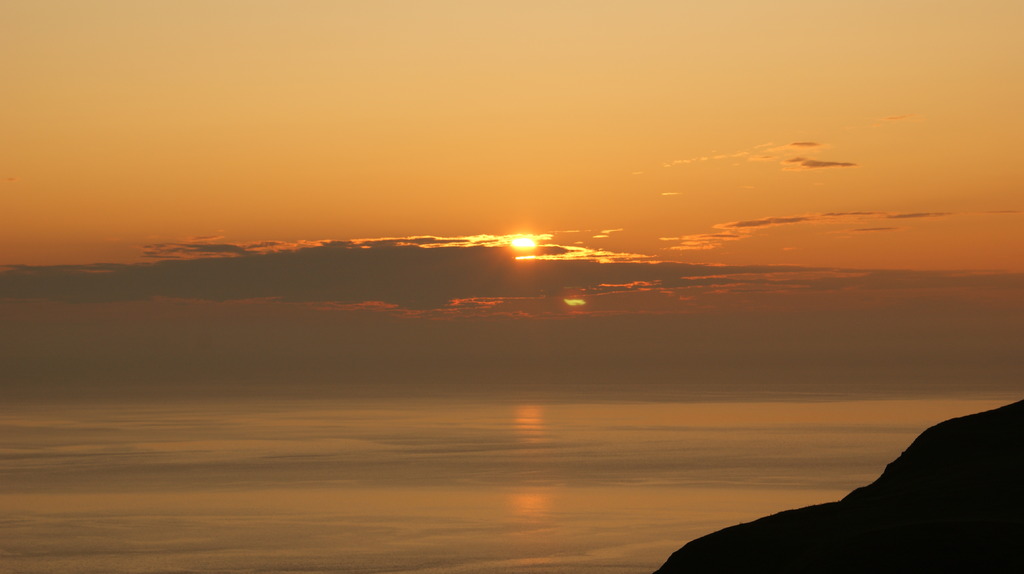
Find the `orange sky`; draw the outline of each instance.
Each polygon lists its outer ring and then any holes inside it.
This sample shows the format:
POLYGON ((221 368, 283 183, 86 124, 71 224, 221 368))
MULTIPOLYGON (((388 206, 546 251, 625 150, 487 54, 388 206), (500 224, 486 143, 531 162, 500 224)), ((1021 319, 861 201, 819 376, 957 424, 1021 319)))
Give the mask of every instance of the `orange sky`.
POLYGON ((824 3, 807 1, 637 2, 313 1, 175 2, 11 0, 0 6, 4 105, 0 110, 0 264, 43 265, 141 261, 145 245, 193 242, 236 243, 385 237, 555 233, 555 243, 650 255, 660 260, 701 263, 806 265, 851 268, 1024 270, 1024 163, 1018 159, 1024 97, 1022 7, 1016 0, 824 3), (800 220, 736 228, 732 222, 800 220))
MULTIPOLYGON (((671 539, 661 514, 607 524, 656 506, 635 490, 646 485, 727 484, 733 508, 777 510, 806 503, 779 497, 795 484, 825 485, 823 477, 865 472, 863 452, 893 430, 890 414, 855 399, 912 399, 885 406, 906 413, 898 428, 968 405, 1019 400, 1024 379, 1024 113, 1024 1, 1011 0, 0 0, 0 396, 13 442, 0 455, 0 499, 20 528, 9 554, 26 564, 110 568, 110 556, 155 568, 324 567, 307 541, 322 541, 346 571, 355 555, 372 569, 397 569, 402 552, 441 569, 463 550, 522 558, 543 556, 615 563, 652 546, 609 542, 608 531, 671 539), (326 513, 355 518, 338 527, 305 512, 313 495, 326 513), (555 551, 536 554, 508 532, 525 532, 555 551), (748 473, 773 489, 737 496, 748 473), (240 550, 247 545, 286 557, 277 563, 240 550), (126 497, 93 516, 104 491, 126 497), (785 467, 825 452, 797 476, 785 467), (588 524, 578 537, 558 517, 588 524), (478 531, 490 541, 478 549, 466 533, 478 531), (402 507, 394 528, 378 519, 402 507), (504 519, 529 529, 496 530, 504 519), (792 439, 814 437, 810 452, 792 439)), ((705 510, 727 498, 704 489, 673 513, 712 525, 705 510)))
POLYGON ((407 393, 449 388, 475 393, 477 376, 508 379, 481 389, 532 389, 558 394, 563 386, 634 396, 626 381, 643 380, 655 398, 699 385, 829 386, 968 389, 976 385, 1019 387, 1024 298, 1024 163, 1019 160, 1024 47, 1020 2, 754 2, 434 1, 174 2, 14 0, 0 4, 4 107, 0 106, 0 351, 13 394, 138 389, 291 389, 300 378, 307 392, 368 392, 362 378, 400 381, 407 393), (523 235, 537 240, 536 249, 511 247, 523 235))

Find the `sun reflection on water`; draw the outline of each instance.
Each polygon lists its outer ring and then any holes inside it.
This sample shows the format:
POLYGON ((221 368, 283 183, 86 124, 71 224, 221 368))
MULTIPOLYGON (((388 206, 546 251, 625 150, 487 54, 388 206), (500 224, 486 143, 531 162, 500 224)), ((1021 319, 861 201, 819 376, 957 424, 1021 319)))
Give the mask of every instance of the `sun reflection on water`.
POLYGON ((514 493, 509 497, 509 501, 513 514, 518 517, 536 520, 545 519, 549 517, 551 511, 552 501, 552 497, 549 492, 538 490, 529 490, 514 493))
POLYGON ((542 407, 534 405, 521 405, 516 408, 514 423, 514 428, 521 441, 525 443, 532 444, 543 442, 547 439, 547 428, 542 407))
MULTIPOLYGON (((507 502, 512 516, 532 522, 549 520, 552 508, 552 495, 548 487, 524 485, 508 495, 507 502)), ((529 450, 549 441, 549 429, 545 417, 544 406, 524 404, 516 406, 512 422, 512 427, 519 443, 529 450)))

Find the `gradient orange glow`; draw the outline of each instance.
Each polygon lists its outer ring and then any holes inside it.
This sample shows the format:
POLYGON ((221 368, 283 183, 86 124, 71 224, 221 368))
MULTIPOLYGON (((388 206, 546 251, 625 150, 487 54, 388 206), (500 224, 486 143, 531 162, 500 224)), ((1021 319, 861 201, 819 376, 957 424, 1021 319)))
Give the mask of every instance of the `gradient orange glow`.
POLYGON ((1000 0, 968 5, 960 2, 862 2, 856 5, 736 0, 699 5, 661 0, 597 6, 588 1, 468 3, 449 0, 427 3, 315 2, 303 10, 271 0, 239 6, 115 0, 101 3, 15 0, 1 6, 5 98, 0 175, 0 264, 59 264, 138 260, 143 245, 214 236, 244 242, 436 235, 508 234, 518 229, 576 230, 586 246, 684 261, 936 269, 1024 269, 1022 224, 1024 169, 1016 156, 1022 88, 1019 2, 1000 0), (853 220, 765 229, 736 241, 693 242, 725 222, 835 212, 945 212, 946 217, 911 221, 853 220))
POLYGON ((0 552, 15 571, 80 573, 114 571, 534 572, 541 574, 650 571, 686 539, 766 513, 832 499, 870 481, 925 425, 1020 398, 1024 358, 1024 163, 1019 159, 1024 122, 1024 17, 1021 0, 752 0, 599 2, 592 0, 245 0, 3 0, 0 11, 0 434, 15 441, 0 450, 0 515, 14 527, 0 552))

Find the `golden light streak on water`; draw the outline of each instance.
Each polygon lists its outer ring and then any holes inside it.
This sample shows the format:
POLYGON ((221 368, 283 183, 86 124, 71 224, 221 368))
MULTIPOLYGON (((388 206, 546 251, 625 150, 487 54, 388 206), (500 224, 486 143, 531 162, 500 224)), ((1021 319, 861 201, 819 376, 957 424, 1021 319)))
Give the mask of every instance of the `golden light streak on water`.
POLYGON ((542 406, 532 405, 521 405, 516 408, 514 423, 514 429, 522 442, 530 444, 535 444, 543 442, 547 439, 548 430, 544 417, 544 412, 542 406))

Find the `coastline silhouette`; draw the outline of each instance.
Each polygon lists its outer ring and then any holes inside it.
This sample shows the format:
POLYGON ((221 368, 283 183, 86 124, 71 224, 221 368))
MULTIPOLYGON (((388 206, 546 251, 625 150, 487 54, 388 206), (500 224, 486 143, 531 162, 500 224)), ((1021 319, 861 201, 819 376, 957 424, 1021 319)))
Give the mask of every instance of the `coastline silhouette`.
POLYGON ((1024 400, 997 409, 944 421, 924 431, 872 484, 856 489, 840 501, 781 512, 752 522, 736 525, 691 541, 674 553, 655 574, 758 572, 762 573, 943 572, 1024 572, 1024 442, 1024 400))

